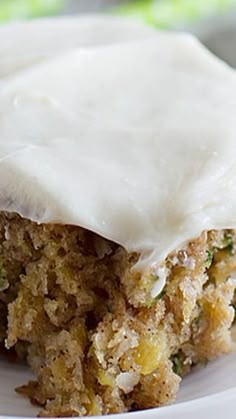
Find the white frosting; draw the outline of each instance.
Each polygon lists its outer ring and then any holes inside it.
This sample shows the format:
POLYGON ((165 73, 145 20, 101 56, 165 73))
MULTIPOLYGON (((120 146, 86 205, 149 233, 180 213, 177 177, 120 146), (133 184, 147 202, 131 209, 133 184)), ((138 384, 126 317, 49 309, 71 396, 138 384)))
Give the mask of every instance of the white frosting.
POLYGON ((129 251, 141 252, 140 270, 151 263, 160 261, 171 251, 187 240, 199 235, 203 229, 222 228, 236 228, 236 73, 210 54, 192 37, 184 34, 160 33, 148 28, 116 19, 88 17, 72 20, 46 21, 4 26, 0 28, 0 156, 0 210, 18 211, 23 216, 39 222, 54 222, 76 224, 87 228, 122 245, 129 251))
POLYGON ((155 274, 157 278, 151 291, 151 294, 152 298, 155 298, 161 293, 165 286, 167 277, 169 272, 168 271, 165 265, 161 266, 157 266, 155 270, 155 274))

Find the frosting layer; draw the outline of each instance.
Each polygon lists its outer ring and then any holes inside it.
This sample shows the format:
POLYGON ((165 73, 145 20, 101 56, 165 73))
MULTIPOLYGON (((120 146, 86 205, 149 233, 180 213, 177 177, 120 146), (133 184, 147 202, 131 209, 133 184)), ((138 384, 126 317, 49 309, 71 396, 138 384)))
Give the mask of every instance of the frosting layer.
POLYGON ((87 18, 51 20, 0 27, 0 38, 6 40, 0 49, 0 209, 19 212, 23 216, 38 222, 52 222, 76 224, 89 229, 124 246, 129 251, 141 252, 140 269, 153 262, 160 262, 169 252, 206 229, 219 228, 236 228, 236 73, 213 56, 191 36, 185 34, 163 33, 125 21, 109 18, 87 18))

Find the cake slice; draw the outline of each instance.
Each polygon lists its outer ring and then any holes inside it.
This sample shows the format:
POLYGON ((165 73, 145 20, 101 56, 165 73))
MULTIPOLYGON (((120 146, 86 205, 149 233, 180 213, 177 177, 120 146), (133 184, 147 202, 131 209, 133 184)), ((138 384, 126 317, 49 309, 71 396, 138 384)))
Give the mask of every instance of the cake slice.
POLYGON ((0 341, 5 348, 14 350, 19 358, 27 361, 37 377, 34 382, 26 383, 17 390, 39 406, 40 416, 76 416, 105 414, 157 407, 174 401, 182 378, 194 365, 202 364, 232 350, 231 328, 234 318, 236 254, 236 166, 235 162, 236 136, 236 73, 213 56, 190 35, 160 32, 125 21, 109 18, 87 18, 51 20, 9 25, 0 28, 1 37, 6 39, 5 47, 0 47, 0 110, 0 341))

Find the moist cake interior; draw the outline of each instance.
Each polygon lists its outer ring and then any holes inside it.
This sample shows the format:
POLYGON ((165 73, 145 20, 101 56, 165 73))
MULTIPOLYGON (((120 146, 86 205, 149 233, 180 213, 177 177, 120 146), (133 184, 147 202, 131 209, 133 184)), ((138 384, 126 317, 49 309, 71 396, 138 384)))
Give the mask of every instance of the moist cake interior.
POLYGON ((207 362, 232 349, 231 327, 234 319, 234 300, 236 281, 233 277, 236 267, 236 256, 234 249, 236 234, 235 230, 227 230, 203 232, 201 236, 189 242, 185 247, 170 254, 165 261, 167 280, 165 287, 156 298, 152 297, 153 285, 161 279, 152 274, 140 274, 134 267, 140 255, 129 253, 122 247, 80 227, 66 225, 38 224, 14 214, 0 212, 0 343, 8 350, 14 350, 18 358, 26 361, 37 376, 37 381, 23 384, 17 391, 39 406, 39 416, 71 416, 94 415, 123 412, 160 406, 174 401, 182 378, 196 363, 204 366, 207 362))

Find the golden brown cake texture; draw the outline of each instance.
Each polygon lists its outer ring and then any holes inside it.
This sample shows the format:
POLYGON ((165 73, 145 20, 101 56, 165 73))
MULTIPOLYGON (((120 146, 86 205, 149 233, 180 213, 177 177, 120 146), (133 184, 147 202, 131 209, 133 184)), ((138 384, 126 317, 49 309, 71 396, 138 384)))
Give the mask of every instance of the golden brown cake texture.
POLYGON ((19 388, 19 392, 28 396, 32 402, 40 405, 40 416, 71 416, 104 414, 156 407, 173 402, 177 393, 181 379, 194 365, 201 364, 231 350, 232 344, 230 329, 234 318, 234 304, 235 281, 232 276, 236 268, 236 256, 234 252, 236 232, 230 230, 203 232, 200 237, 188 243, 186 247, 169 255, 166 259, 167 282, 163 291, 153 300, 150 293, 158 278, 154 275, 141 275, 132 269, 139 256, 135 254, 129 254, 123 248, 80 227, 57 225, 41 225, 22 218, 16 214, 0 213, 0 340, 8 349, 14 348, 19 357, 25 358, 38 379, 19 388))

